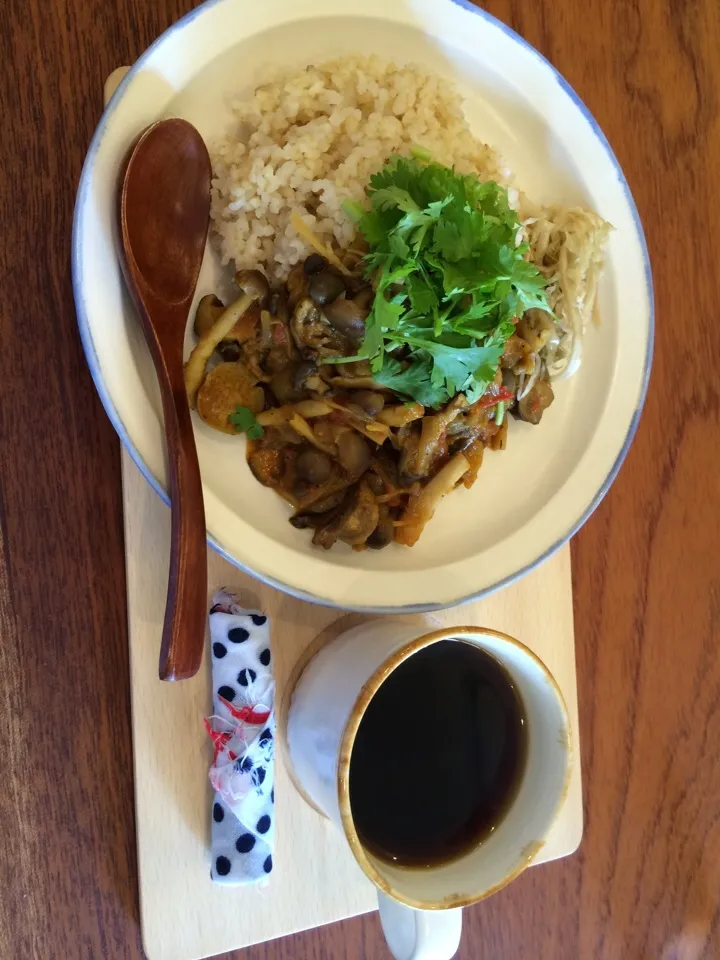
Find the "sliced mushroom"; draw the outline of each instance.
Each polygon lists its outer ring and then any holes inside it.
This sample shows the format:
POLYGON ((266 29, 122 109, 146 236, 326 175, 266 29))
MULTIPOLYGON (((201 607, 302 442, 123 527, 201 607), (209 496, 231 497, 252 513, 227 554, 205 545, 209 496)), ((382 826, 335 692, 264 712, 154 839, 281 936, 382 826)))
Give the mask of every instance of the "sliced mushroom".
POLYGON ((369 313, 368 309, 358 306, 353 300, 349 300, 343 297, 339 297, 324 307, 324 313, 332 327, 354 344, 360 342, 365 334, 365 321, 369 313))
POLYGON ((513 371, 508 369, 503 369, 502 374, 502 386, 509 390, 515 395, 517 392, 517 377, 513 371))
POLYGON ((334 446, 324 442, 316 435, 308 422, 304 419, 302 415, 296 413, 291 416, 288 424, 301 436, 305 438, 308 442, 318 449, 333 456, 337 454, 334 446))
POLYGON ((197 308, 193 327, 195 335, 199 338, 205 335, 211 328, 224 311, 225 307, 220 299, 212 293, 201 298, 197 308))
POLYGON ((376 391, 362 389, 354 393, 352 398, 354 403, 359 405, 368 415, 375 417, 383 410, 385 402, 385 398, 383 394, 376 391))
POLYGON ((394 450, 392 454, 387 447, 375 451, 372 470, 382 481, 384 485, 383 493, 390 493, 393 491, 397 491, 400 486, 398 475, 398 464, 394 450))
POLYGON ((391 438, 391 431, 385 424, 378 422, 372 418, 359 406, 343 405, 323 396, 319 401, 338 413, 341 421, 361 433, 380 447, 387 440, 391 438))
POLYGON ((420 476, 426 476, 430 474, 434 465, 443 452, 447 428, 460 414, 467 405, 467 401, 464 395, 459 394, 440 412, 431 416, 424 417, 422 421, 421 433, 415 467, 416 473, 420 476))
POLYGON ((313 272, 308 281, 308 294, 315 303, 322 306, 330 304, 345 292, 345 284, 342 278, 336 273, 328 269, 323 269, 318 272, 313 272))
POLYGON ((343 488, 299 510, 290 520, 291 524, 299 529, 315 528, 328 525, 338 513, 347 494, 347 488, 343 488))
POLYGON ((313 427, 315 435, 319 441, 329 447, 335 444, 338 433, 338 426, 329 420, 322 417, 314 420, 313 427))
POLYGON ((365 479, 373 493, 378 497, 380 497, 384 495, 386 491, 386 486, 385 482, 381 476, 369 469, 365 475, 365 479))
POLYGON ((260 304, 264 304, 268 299, 270 292, 269 284, 267 278, 259 270, 251 269, 246 269, 237 272, 235 276, 235 282, 240 289, 254 300, 258 301, 260 304))
POLYGON ((224 310, 209 329, 202 335, 193 349, 184 369, 186 391, 191 408, 195 406, 197 393, 205 375, 206 366, 213 353, 222 340, 226 338, 230 332, 256 301, 267 296, 269 289, 267 279, 258 271, 248 270, 237 273, 236 280, 243 290, 242 296, 224 310))
POLYGON ((242 356, 242 350, 240 345, 236 340, 227 339, 222 341, 217 348, 218 353, 224 362, 236 362, 240 360, 242 356))
POLYGON ((322 518, 308 513, 296 513, 289 520, 290 524, 297 529, 302 530, 315 527, 324 521, 322 518))
POLYGON ((526 341, 516 334, 514 334, 505 342, 504 351, 500 361, 500 365, 503 370, 512 368, 532 352, 526 341))
POLYGON ((278 427, 284 424, 289 424, 298 415, 303 418, 309 419, 326 416, 332 411, 332 407, 319 400, 310 399, 299 401, 293 404, 289 404, 267 410, 258 416, 258 421, 262 427, 278 427))
POLYGON ((306 390, 310 381, 316 380, 317 372, 317 368, 315 364, 312 360, 305 360, 293 366, 292 381, 293 387, 297 390, 306 390))
POLYGON ((272 292, 268 305, 271 316, 282 323, 287 323, 289 316, 287 297, 284 290, 277 290, 272 292))
POLYGON ((342 502, 353 484, 343 473, 333 461, 333 472, 329 479, 324 483, 310 490, 306 496, 301 499, 297 506, 298 510, 302 512, 326 513, 331 509, 338 506, 342 502))
POLYGON ((517 332, 525 343, 529 352, 537 352, 545 346, 554 332, 554 323, 551 316, 545 311, 538 309, 530 309, 519 320, 517 326, 517 332))
POLYGON ((328 549, 338 540, 353 545, 363 545, 378 525, 379 517, 379 506, 366 481, 361 481, 349 494, 342 511, 327 524, 317 529, 313 539, 314 544, 328 549))
POLYGON ((311 361, 302 361, 295 364, 288 364, 280 372, 275 374, 270 381, 270 387, 277 400, 282 404, 294 403, 309 397, 307 382, 316 372, 316 365, 311 361))
POLYGON ((329 378, 331 384, 335 387, 344 389, 361 390, 366 390, 376 392, 385 388, 377 384, 372 377, 346 376, 336 376, 331 374, 329 378))
POLYGON ((308 296, 308 276, 305 271, 302 263, 298 263, 291 269, 286 282, 288 294, 288 303, 291 310, 303 299, 308 296))
POLYGON ((308 277, 321 271, 327 267, 327 260, 318 253, 312 253, 305 259, 303 266, 303 271, 308 277))
POLYGON ((358 306, 369 311, 375 296, 375 292, 372 287, 368 285, 363 287, 357 292, 353 298, 353 302, 358 306))
POLYGON ((446 436, 449 442, 455 442, 467 438, 472 431, 472 427, 467 422, 465 418, 460 417, 448 426, 446 433, 446 436))
POLYGON ((465 487, 469 489, 475 482, 483 462, 484 454, 484 446, 480 438, 474 438, 462 451, 468 462, 469 467, 463 478, 463 483, 465 487))
POLYGON ((311 504, 306 508, 308 512, 316 515, 325 514, 339 506, 343 501, 347 493, 347 487, 344 487, 311 504))
POLYGON ((297 474, 301 479, 314 486, 324 483, 329 479, 332 473, 332 461, 326 453, 311 446, 306 446, 299 454, 296 461, 297 474))
POLYGON ((552 388, 547 380, 538 380, 530 390, 517 403, 514 412, 518 418, 532 424, 538 424, 545 410, 550 406, 554 399, 554 394, 552 388))
POLYGON ((336 368, 342 370, 342 374, 348 378, 372 378, 371 362, 367 360, 359 360, 343 364, 341 368, 336 368))
POLYGON ((414 402, 385 407, 377 416, 379 421, 391 427, 400 428, 410 423, 423 417, 425 411, 423 406, 418 403, 414 402))
POLYGON ((393 542, 395 529, 393 520, 388 508, 382 505, 379 508, 379 518, 378 523, 374 531, 367 539, 367 546, 373 549, 381 549, 393 542))
POLYGON ((337 440, 338 458, 343 468, 353 477, 359 477, 367 470, 370 465, 372 457, 368 444, 361 435, 354 430, 348 429, 343 432, 337 440))
POLYGON ((198 390, 204 378, 206 366, 218 344, 232 328, 243 313, 251 305, 252 301, 247 295, 243 295, 240 299, 225 310, 211 328, 198 340, 185 366, 184 374, 186 390, 190 406, 194 408, 198 390))
POLYGON ((411 496, 402 518, 402 525, 397 528, 396 539, 401 544, 412 546, 420 536, 425 525, 432 517, 441 499, 453 489, 469 468, 468 460, 462 453, 458 453, 440 469, 436 475, 422 488, 416 496, 411 496))
POLYGON ((398 471, 398 480, 401 486, 409 487, 423 475, 417 472, 417 461, 420 436, 420 429, 414 424, 402 428, 397 436, 401 444, 401 453, 398 471))
POLYGON ((298 446, 304 444, 305 440, 299 435, 286 423, 282 423, 273 428, 277 433, 282 442, 294 446, 298 446))
POLYGON ((322 356, 336 356, 344 354, 345 344, 341 336, 332 328, 315 303, 310 298, 304 298, 296 306, 290 323, 290 327, 293 338, 299 349, 313 351, 322 356))
MULTIPOLYGON (((241 356, 240 344, 251 337, 259 315, 251 307, 239 320, 220 343, 217 348, 218 353, 224 361, 231 362, 239 360, 241 356)), ((214 295, 209 295, 202 298, 198 304, 193 328, 196 335, 199 339, 206 335, 225 310, 221 300, 214 295)))

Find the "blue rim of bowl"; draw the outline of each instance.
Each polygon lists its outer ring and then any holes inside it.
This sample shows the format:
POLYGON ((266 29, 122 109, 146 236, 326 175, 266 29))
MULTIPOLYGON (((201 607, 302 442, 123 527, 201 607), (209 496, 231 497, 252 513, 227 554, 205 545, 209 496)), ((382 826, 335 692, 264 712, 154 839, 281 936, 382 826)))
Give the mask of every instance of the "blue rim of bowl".
MULTIPOLYGON (((542 62, 552 73, 558 83, 582 114, 605 151, 615 170, 631 212, 644 259, 644 271, 649 310, 647 347, 640 393, 624 442, 606 478, 585 510, 568 531, 531 563, 512 574, 474 593, 446 602, 432 602, 399 606, 370 606, 344 605, 302 590, 249 568, 230 554, 208 532, 207 539, 213 549, 236 568, 268 585, 296 598, 335 609, 370 614, 425 613, 465 604, 483 598, 523 577, 548 559, 584 525, 603 499, 620 470, 636 432, 647 393, 654 348, 654 297, 651 267, 646 240, 637 208, 623 171, 605 135, 590 111, 576 92, 553 65, 538 50, 506 24, 467 0, 447 0, 455 5, 488 21, 542 62)), ((111 116, 129 83, 155 50, 170 35, 185 28, 196 18, 212 7, 229 0, 206 0, 202 4, 177 21, 155 40, 130 68, 107 104, 91 141, 81 174, 74 213, 72 235, 72 282, 80 336, 94 383, 108 417, 139 471, 167 506, 170 502, 166 490, 149 469, 133 443, 105 386, 93 340, 82 290, 80 216, 90 188, 91 169, 111 116)))

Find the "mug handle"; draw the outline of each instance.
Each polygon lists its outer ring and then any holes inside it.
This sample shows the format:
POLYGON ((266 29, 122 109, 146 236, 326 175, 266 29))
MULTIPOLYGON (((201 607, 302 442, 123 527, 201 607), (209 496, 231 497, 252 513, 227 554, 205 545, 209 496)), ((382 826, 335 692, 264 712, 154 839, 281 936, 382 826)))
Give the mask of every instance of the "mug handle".
POLYGON ((462 924, 462 908, 457 908, 435 911, 414 909, 378 891, 378 904, 382 928, 389 948, 395 960, 451 960, 459 948, 462 924))

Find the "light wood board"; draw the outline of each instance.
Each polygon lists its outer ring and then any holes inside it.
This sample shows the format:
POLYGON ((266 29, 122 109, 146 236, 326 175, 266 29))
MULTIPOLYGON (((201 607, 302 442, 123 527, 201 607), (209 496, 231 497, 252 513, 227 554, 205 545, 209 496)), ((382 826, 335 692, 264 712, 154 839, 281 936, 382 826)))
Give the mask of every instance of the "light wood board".
MULTIPOLYGON (((170 535, 170 513, 123 450, 123 469, 137 832, 143 943, 149 960, 195 960, 376 909, 375 891, 355 862, 339 831, 305 803, 294 787, 279 757, 276 764, 276 843, 273 872, 266 887, 226 888, 211 883, 209 851, 211 792, 207 774, 212 752, 202 722, 211 705, 208 651, 198 677, 173 685, 158 680, 158 655, 166 593, 170 535)), ((542 566, 516 584, 483 600, 424 618, 450 624, 474 624, 506 631, 532 647, 552 670, 567 700, 573 731, 577 732, 577 701, 569 547, 564 547, 542 566)), ((262 609, 271 617, 271 645, 279 698, 296 661, 315 636, 343 614, 296 600, 246 576, 209 550, 208 581, 210 592, 224 585, 238 593, 246 606, 262 609)), ((568 855, 576 849, 583 834, 579 750, 575 735, 575 763, 568 796, 537 863, 568 855)))
MULTIPOLYGON (((301 798, 278 756, 276 767, 276 843, 273 872, 266 887, 221 888, 210 881, 210 815, 212 794, 207 775, 212 752, 202 722, 211 705, 210 666, 207 648, 199 676, 176 685, 160 682, 157 670, 169 561, 170 513, 122 450, 138 860, 143 944, 149 960, 196 960, 377 909, 374 889, 356 864, 340 832, 301 798)), ((553 672, 566 698, 573 730, 575 762, 566 801, 535 865, 574 853, 582 837, 582 807, 570 557, 568 545, 527 578, 484 600, 415 620, 486 626, 508 632, 533 648, 553 672)), ((290 598, 241 573, 211 550, 207 553, 209 596, 220 586, 230 587, 246 606, 264 610, 271 618, 271 642, 278 701, 282 701, 284 686, 309 644, 344 614, 290 598)), ((104 98, 106 103, 128 68, 121 67, 105 83, 104 98)))

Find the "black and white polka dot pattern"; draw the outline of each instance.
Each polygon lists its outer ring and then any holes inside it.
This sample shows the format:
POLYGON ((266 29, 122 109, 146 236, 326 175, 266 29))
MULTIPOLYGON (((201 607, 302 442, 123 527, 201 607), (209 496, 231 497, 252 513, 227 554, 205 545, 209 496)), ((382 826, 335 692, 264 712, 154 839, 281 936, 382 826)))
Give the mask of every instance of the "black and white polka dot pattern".
POLYGON ((232 594, 220 590, 214 597, 210 613, 214 730, 234 729, 242 722, 242 750, 230 766, 228 753, 223 752, 211 771, 211 780, 221 769, 222 777, 212 782, 224 788, 215 792, 212 808, 211 831, 211 879, 220 884, 246 884, 267 881, 273 867, 274 823, 275 816, 274 767, 275 724, 273 710, 274 688, 268 619, 263 613, 243 609, 232 594), (270 709, 270 715, 256 725, 246 719, 245 707, 259 712, 253 718, 270 709))

